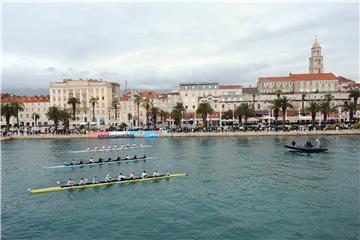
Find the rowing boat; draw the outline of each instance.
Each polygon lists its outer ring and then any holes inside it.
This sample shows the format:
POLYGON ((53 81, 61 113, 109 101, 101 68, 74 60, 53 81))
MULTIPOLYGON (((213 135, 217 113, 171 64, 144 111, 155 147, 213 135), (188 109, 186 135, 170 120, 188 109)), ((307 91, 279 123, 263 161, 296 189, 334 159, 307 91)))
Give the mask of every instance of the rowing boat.
POLYGON ((163 175, 164 176, 155 177, 151 177, 143 178, 145 179, 139 178, 135 179, 118 181, 116 180, 109 182, 103 182, 92 184, 92 183, 84 185, 64 186, 51 187, 47 188, 37 189, 33 189, 33 190, 29 188, 28 191, 29 192, 33 194, 42 193, 54 192, 59 191, 88 188, 93 187, 107 186, 115 184, 119 184, 134 183, 152 181, 167 179, 174 177, 188 176, 187 175, 186 173, 177 173, 175 174, 171 174, 167 176, 163 175))
POLYGON ((151 145, 143 145, 141 146, 133 146, 125 147, 109 148, 111 149, 107 148, 91 149, 79 150, 69 151, 69 153, 77 153, 94 152, 98 152, 111 151, 115 151, 131 149, 148 148, 153 146, 151 145))
POLYGON ((43 168, 49 169, 64 168, 70 168, 79 167, 90 166, 106 164, 117 163, 127 162, 144 161, 150 159, 154 159, 158 157, 147 157, 145 158, 130 159, 126 159, 116 160, 116 159, 109 161, 97 162, 91 163, 87 162, 83 164, 78 163, 74 164, 69 164, 54 166, 44 166, 43 168))
POLYGON ((293 152, 310 153, 318 153, 325 152, 329 149, 326 148, 319 147, 309 147, 303 146, 305 147, 296 146, 284 145, 285 148, 290 149, 288 150, 293 152))

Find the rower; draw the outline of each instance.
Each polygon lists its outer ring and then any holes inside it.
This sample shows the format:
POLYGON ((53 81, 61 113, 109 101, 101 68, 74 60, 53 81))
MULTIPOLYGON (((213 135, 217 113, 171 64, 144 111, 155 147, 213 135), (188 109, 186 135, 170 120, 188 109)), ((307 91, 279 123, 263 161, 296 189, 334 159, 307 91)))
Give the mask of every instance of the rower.
POLYGON ((125 144, 127 145, 125 146, 129 148, 130 146, 130 144, 125 144))
POLYGON ((108 173, 105 178, 105 182, 111 182, 111 177, 108 173))
POLYGON ((79 185, 85 185, 86 184, 83 177, 82 179, 81 177, 81 179, 78 184, 79 185))
POLYGON ((111 146, 109 146, 108 149, 109 151, 111 148, 111 146))
POLYGON ((90 181, 86 178, 84 178, 83 183, 84 181, 84 185, 88 184, 89 182, 90 181))
POLYGON ((133 145, 132 143, 132 147, 136 147, 136 146, 135 142, 133 145))
POLYGON ((87 150, 88 152, 90 149, 90 147, 88 147, 87 150))
POLYGON ((146 158, 146 156, 144 152, 143 158, 146 158))
POLYGON ((170 176, 169 170, 168 172, 167 170, 165 175, 167 176, 170 176))
POLYGON ((103 146, 102 149, 105 150, 105 146, 103 146))
POLYGON ((156 177, 160 176, 159 172, 157 170, 153 173, 153 177, 156 177))
POLYGON ((147 176, 146 171, 143 171, 142 176, 141 174, 142 179, 146 178, 147 176))
POLYGON ((67 186, 71 186, 70 187, 75 185, 75 182, 71 180, 73 179, 69 178, 69 180, 67 182, 67 186))
POLYGON ((103 159, 100 157, 98 161, 99 163, 103 162, 103 159))
POLYGON ((117 145, 114 145, 114 149, 117 149, 117 145))
POLYGON ((82 158, 79 163, 82 164, 84 164, 84 162, 82 158))
POLYGON ((141 144, 139 144, 140 149, 142 147, 144 146, 141 144))
POLYGON ((94 184, 98 183, 98 180, 96 176, 95 175, 92 179, 92 183, 94 184))
POLYGON ((70 163, 70 165, 74 165, 74 160, 72 159, 70 163))
POLYGON ((109 157, 107 161, 108 162, 112 161, 111 160, 111 157, 109 157))
POLYGON ((319 139, 316 139, 315 142, 315 146, 316 148, 320 148, 320 143, 319 139))
POLYGON ((129 177, 131 179, 136 179, 136 177, 134 173, 135 172, 132 172, 129 177))
POLYGON ((125 145, 121 144, 120 148, 124 148, 124 146, 125 145))
POLYGON ((118 177, 118 181, 121 181, 125 179, 125 175, 124 177, 121 172, 118 177))
POLYGON ((98 147, 95 147, 95 150, 98 150, 98 147))
POLYGON ((293 140, 291 144, 292 144, 293 147, 295 147, 296 143, 294 140, 293 140))
POLYGON ((91 158, 90 156, 89 163, 93 163, 94 161, 92 157, 91 158))
POLYGON ((135 154, 133 158, 133 159, 137 159, 137 155, 135 154))
POLYGON ((126 155, 125 159, 128 160, 130 159, 129 155, 126 155))
POLYGON ((117 161, 121 160, 121 159, 119 155, 116 159, 117 161))

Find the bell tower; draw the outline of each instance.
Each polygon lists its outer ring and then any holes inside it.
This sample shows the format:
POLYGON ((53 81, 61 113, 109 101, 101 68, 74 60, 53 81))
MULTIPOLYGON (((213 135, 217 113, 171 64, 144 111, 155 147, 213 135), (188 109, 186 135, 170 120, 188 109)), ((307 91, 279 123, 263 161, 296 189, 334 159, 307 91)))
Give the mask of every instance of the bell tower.
POLYGON ((321 54, 321 47, 317 40, 317 37, 315 37, 315 40, 311 49, 311 56, 309 59, 309 73, 323 73, 323 57, 321 54))

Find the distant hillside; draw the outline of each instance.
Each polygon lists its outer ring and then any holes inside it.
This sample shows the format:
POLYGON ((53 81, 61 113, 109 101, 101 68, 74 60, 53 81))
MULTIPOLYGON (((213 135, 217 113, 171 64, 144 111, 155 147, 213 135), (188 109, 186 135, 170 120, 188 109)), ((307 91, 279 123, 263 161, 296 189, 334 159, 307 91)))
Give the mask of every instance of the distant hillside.
POLYGON ((32 89, 30 88, 5 88, 1 89, 1 91, 2 93, 6 93, 23 96, 23 95, 27 96, 40 95, 45 95, 43 96, 49 95, 49 89, 47 88, 32 89))

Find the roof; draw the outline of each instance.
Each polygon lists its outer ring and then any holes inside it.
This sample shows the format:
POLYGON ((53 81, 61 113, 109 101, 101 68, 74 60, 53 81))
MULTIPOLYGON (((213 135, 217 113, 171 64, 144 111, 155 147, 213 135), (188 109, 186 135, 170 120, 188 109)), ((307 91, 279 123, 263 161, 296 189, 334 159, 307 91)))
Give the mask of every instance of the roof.
POLYGON ((252 93, 257 91, 257 87, 251 87, 247 88, 243 88, 242 90, 243 94, 252 94, 252 93))
POLYGON ((49 96, 13 96, 9 97, 6 97, 1 99, 1 102, 4 103, 11 103, 18 102, 27 103, 44 102, 49 102, 50 100, 49 96))
POLYGON ((332 73, 312 73, 308 74, 289 74, 289 76, 271 77, 261 77, 260 76, 259 81, 304 81, 323 80, 337 80, 338 78, 332 73))
POLYGON ((338 76, 337 78, 339 81, 339 83, 357 83, 355 81, 341 76, 338 76))
POLYGON ((219 85, 219 83, 218 82, 208 81, 200 81, 198 82, 193 82, 181 83, 178 85, 182 86, 186 86, 201 85, 219 85))
POLYGON ((243 87, 240 85, 219 85, 219 87, 217 88, 222 89, 240 89, 243 87))

